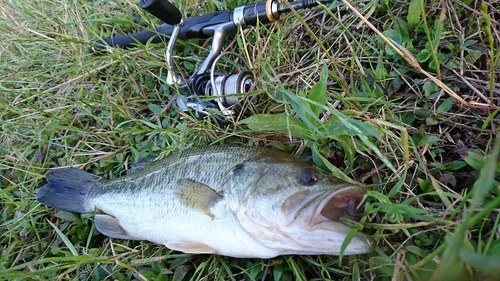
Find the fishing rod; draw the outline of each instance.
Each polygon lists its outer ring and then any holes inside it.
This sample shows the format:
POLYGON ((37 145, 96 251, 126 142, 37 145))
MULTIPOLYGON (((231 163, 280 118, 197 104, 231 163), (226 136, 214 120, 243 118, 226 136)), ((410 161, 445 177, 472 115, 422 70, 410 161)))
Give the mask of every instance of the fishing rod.
POLYGON ((230 34, 236 33, 239 27, 243 29, 259 24, 267 24, 278 21, 282 14, 314 7, 322 3, 326 3, 332 0, 305 0, 281 3, 276 0, 270 0, 242 6, 229 10, 220 11, 187 19, 183 18, 181 12, 167 0, 140 0, 140 7, 166 23, 153 31, 144 31, 133 34, 107 38, 95 42, 89 52, 99 52, 108 46, 114 47, 127 48, 139 43, 144 44, 148 42, 161 42, 166 35, 170 37, 166 48, 167 70, 168 68, 166 83, 177 88, 179 93, 176 101, 181 110, 194 112, 196 117, 209 116, 211 111, 216 110, 222 114, 212 114, 220 124, 227 124, 230 118, 234 115, 240 101, 236 96, 249 92, 255 76, 249 71, 246 61, 239 55, 231 52, 222 53, 224 39, 230 34), (188 79, 175 74, 172 52, 177 39, 196 39, 212 38, 212 44, 209 53, 204 61, 188 79), (245 63, 244 68, 237 73, 229 73, 215 72, 216 63, 223 57, 228 55, 235 56, 245 63))

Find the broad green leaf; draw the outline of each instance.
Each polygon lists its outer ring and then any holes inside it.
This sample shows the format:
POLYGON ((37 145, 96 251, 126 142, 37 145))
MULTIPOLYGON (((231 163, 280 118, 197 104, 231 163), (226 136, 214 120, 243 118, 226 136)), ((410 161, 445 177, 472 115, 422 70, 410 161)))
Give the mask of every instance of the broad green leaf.
POLYGON ((278 114, 274 115, 266 114, 258 114, 245 119, 240 121, 239 124, 246 124, 252 130, 256 132, 275 131, 292 136, 311 141, 315 141, 314 134, 310 128, 302 121, 284 114, 278 114))
POLYGON ((432 143, 437 142, 441 139, 437 136, 432 135, 428 136, 426 135, 417 143, 417 147, 419 147, 432 143))
POLYGON ((446 99, 445 99, 437 109, 437 112, 448 112, 448 110, 450 110, 453 104, 453 100, 450 98, 446 99))
POLYGON ((428 50, 425 49, 423 50, 416 55, 415 57, 419 63, 422 63, 426 61, 430 58, 430 54, 428 50))
POLYGON ((437 53, 436 55, 439 62, 444 64, 445 63, 448 61, 448 57, 445 54, 441 53, 437 53))
MULTIPOLYGON (((402 37, 398 32, 393 29, 388 29, 383 32, 383 33, 386 37, 391 39, 398 43, 398 44, 402 44, 402 37)), ((390 45, 386 44, 385 47, 385 52, 386 52, 388 56, 399 57, 399 54, 396 53, 390 45)))
POLYGON ((485 157, 474 152, 468 152, 467 156, 465 157, 464 158, 465 162, 472 167, 477 170, 479 170, 485 165, 486 159, 485 157))
POLYGON ((367 194, 370 198, 371 197, 375 198, 377 201, 383 204, 392 205, 391 201, 389 200, 387 196, 377 191, 373 191, 369 190, 368 189, 367 194))
MULTIPOLYGON (((388 72, 386 68, 386 64, 383 61, 379 60, 377 62, 377 66, 374 73, 375 75, 375 79, 379 80, 383 80, 387 79, 389 73, 388 72)), ((376 84, 370 86, 370 89, 377 89, 376 84), (374 86, 376 87, 373 87, 374 86)), ((369 91, 372 92, 374 91, 369 91)))
POLYGON ((358 135, 358 137, 362 142, 365 145, 373 151, 385 165, 394 172, 396 172, 396 170, 394 166, 389 160, 389 159, 382 154, 376 145, 373 144, 373 143, 367 136, 363 135, 358 135))
POLYGON ((351 170, 354 163, 354 157, 356 150, 353 142, 350 137, 358 135, 353 133, 353 131, 348 128, 342 123, 337 120, 327 124, 324 129, 326 131, 325 134, 326 137, 337 141, 343 149, 346 156, 348 162, 348 166, 347 171, 351 170))
MULTIPOLYGON (((320 79, 318 83, 313 86, 308 95, 308 99, 317 103, 321 105, 325 105, 327 100, 327 94, 326 96, 327 89, 328 69, 326 65, 323 65, 320 76, 320 79)), ((324 109, 320 106, 313 103, 310 103, 310 108, 317 118, 323 110, 324 109)))
POLYGON ((462 246, 459 253, 461 259, 462 259, 478 271, 484 275, 494 277, 496 278, 500 276, 500 256, 491 256, 483 255, 472 250, 462 246))
POLYGON ((379 133, 375 130, 371 124, 362 122, 358 120, 349 117, 335 110, 328 108, 328 111, 337 117, 339 121, 341 121, 350 131, 355 132, 357 136, 361 141, 365 145, 375 153, 387 167, 396 173, 396 170, 392 164, 380 151, 377 146, 373 144, 369 137, 379 138, 379 133))
POLYGON ((409 25, 416 25, 420 23, 421 19, 422 10, 420 5, 419 0, 412 0, 409 6, 407 20, 409 25))
MULTIPOLYGON (((474 185, 472 191, 473 195, 470 205, 463 211, 463 221, 455 230, 451 237, 446 239, 446 248, 441 257, 441 262, 438 268, 434 274, 432 280, 443 280, 444 276, 450 280, 455 280, 466 272, 463 268, 463 261, 466 261, 473 266, 480 268, 488 273, 488 270, 494 270, 488 262, 487 264, 482 257, 474 255, 468 256, 472 251, 463 250, 465 245, 467 249, 472 247, 471 243, 467 240, 467 231, 475 225, 480 223, 500 205, 500 197, 496 197, 491 201, 485 204, 477 212, 479 203, 483 201, 487 191, 491 189, 494 181, 493 177, 494 171, 498 161, 498 157, 500 149, 500 140, 497 140, 490 156, 482 169, 478 180, 474 185), (455 269, 451 275, 450 272, 451 268, 455 269), (485 263, 481 267, 480 263, 485 263)), ((500 261, 495 261, 497 268, 500 261)))
POLYGON ((401 34, 399 34, 396 30, 392 29, 388 29, 382 32, 386 37, 387 37, 393 40, 399 44, 402 44, 402 38, 401 34))
POLYGON ((495 240, 494 242, 493 240, 491 247, 488 248, 487 254, 491 255, 500 256, 500 240, 495 240))
MULTIPOLYGON (((402 43, 406 44, 407 43, 411 43, 410 38, 408 25, 405 21, 398 17, 396 17, 395 20, 394 27, 397 32, 401 35, 402 39, 402 43)), ((404 46, 407 47, 409 46, 404 46)))
POLYGON ((439 18, 434 20, 434 40, 433 44, 435 49, 433 50, 436 51, 437 51, 437 47, 438 47, 441 40, 442 34, 444 27, 443 20, 442 22, 439 18))
POLYGON ((417 178, 420 188, 425 192, 426 192, 426 193, 431 191, 432 189, 430 188, 428 183, 427 180, 419 178, 417 178))
POLYGON ((459 160, 457 161, 455 161, 447 165, 446 166, 446 170, 449 171, 455 171, 460 169, 468 165, 467 164, 467 163, 463 161, 459 160))
POLYGON ((360 133, 347 126, 343 123, 340 121, 335 121, 325 125, 325 131, 326 131, 325 135, 330 138, 336 139, 339 136, 355 136, 359 134, 360 133))
POLYGON ((406 178, 406 172, 403 172, 405 173, 401 176, 400 177, 397 183, 392 187, 387 196, 390 198, 394 197, 401 189, 402 188, 406 178))
POLYGON ((436 167, 442 170, 446 170, 446 165, 443 164, 439 162, 432 162, 431 164, 436 167))
POLYGON ((348 182, 352 182, 354 181, 347 176, 339 169, 335 166, 331 164, 328 160, 319 153, 318 147, 316 143, 314 143, 311 148, 312 152, 312 157, 315 164, 319 167, 324 170, 330 171, 332 175, 340 179, 344 180, 348 182))
POLYGON ((429 254, 427 253, 419 247, 411 245, 409 245, 405 247, 408 251, 418 256, 423 258, 427 256, 429 254))
POLYGON ((273 276, 275 281, 280 281, 282 277, 283 273, 283 266, 280 264, 276 264, 273 268, 273 276))
POLYGON ((423 90, 425 95, 428 96, 433 95, 431 94, 435 93, 439 91, 438 85, 433 82, 427 82, 422 86, 422 90, 423 90))
POLYGON ((354 143, 350 137, 346 136, 340 136, 336 138, 336 139, 343 149, 347 160, 348 166, 346 172, 347 174, 351 171, 354 164, 354 160, 356 151, 354 143))
POLYGON ((153 113, 157 115, 161 114, 163 110, 163 108, 156 104, 152 103, 148 105, 148 107, 152 113, 153 113))
POLYGON ((498 163, 498 159, 500 148, 500 141, 497 140, 494 148, 491 154, 486 161, 483 167, 481 168, 480 173, 478 180, 474 184, 472 190, 473 196, 468 208, 464 214, 464 219, 468 213, 469 216, 473 211, 480 207, 485 199, 486 195, 495 185, 495 176, 496 170, 498 163))
POLYGON ((310 103, 317 103, 306 98, 301 97, 290 91, 285 90, 284 93, 289 103, 293 107, 294 111, 298 116, 307 126, 313 130, 322 137, 324 137, 322 133, 318 129, 319 126, 322 126, 319 121, 318 116, 316 116, 309 106, 310 103))
MULTIPOLYGON (((445 55, 441 53, 436 53, 437 63, 443 64, 447 62, 448 60, 448 59, 445 55)), ((436 62, 435 60, 431 60, 429 63, 429 68, 436 69, 437 67, 436 62)))
POLYGON ((435 117, 434 116, 432 117, 426 118, 426 125, 430 126, 431 125, 435 125, 439 123, 439 120, 435 117))
POLYGON ((477 44, 477 40, 469 40, 465 41, 461 46, 460 45, 461 49, 470 51, 471 49, 467 48, 470 46, 473 46, 477 44))
POLYGON ((378 138, 379 137, 379 133, 373 128, 373 125, 354 119, 347 116, 342 113, 332 109, 328 110, 337 117, 339 121, 341 121, 344 126, 346 126, 347 130, 351 132, 351 134, 355 133, 356 135, 360 135, 374 137, 378 138))
MULTIPOLYGON (((398 211, 399 213, 408 217, 415 217, 415 215, 425 214, 429 214, 430 213, 426 210, 419 208, 414 207, 410 205, 405 204, 401 203, 403 204, 397 204, 393 205, 398 211)), ((409 198, 413 201, 415 199, 413 198, 409 198)))

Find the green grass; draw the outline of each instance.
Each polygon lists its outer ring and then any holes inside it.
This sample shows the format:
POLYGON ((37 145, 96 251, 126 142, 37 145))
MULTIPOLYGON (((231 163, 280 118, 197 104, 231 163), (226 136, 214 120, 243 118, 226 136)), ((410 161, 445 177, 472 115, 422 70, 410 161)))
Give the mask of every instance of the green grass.
MULTIPOLYGON (((391 0, 350 2, 361 14, 356 14, 340 0, 332 5, 289 16, 281 23, 249 29, 227 40, 226 47, 248 58, 257 79, 253 96, 258 97, 255 104, 246 103, 244 113, 229 126, 219 126, 210 119, 198 120, 177 110, 174 100, 175 90, 159 86, 166 72, 162 44, 153 44, 128 50, 114 49, 100 56, 88 54, 86 50, 94 40, 153 28, 161 23, 138 7, 136 1, 11 1, 0 2, 0 126, 0 280, 435 280, 499 280, 500 248, 499 140, 495 139, 499 124, 500 66, 499 2, 413 0, 408 2, 391 0), (91 215, 78 215, 46 208, 33 199, 35 192, 43 183, 46 170, 58 166, 75 166, 111 179, 123 174, 139 159, 167 152, 179 147, 215 145, 228 143, 265 146, 283 150, 347 180, 358 181, 368 189, 366 213, 358 226, 378 240, 375 253, 358 256, 288 256, 265 260, 182 254, 151 243, 110 239, 96 233, 91 215)), ((203 39, 177 43, 176 62, 185 75, 202 61, 209 45, 203 39)), ((242 5, 243 1, 213 1, 200 5, 195 1, 176 1, 184 14, 191 16, 242 5)))

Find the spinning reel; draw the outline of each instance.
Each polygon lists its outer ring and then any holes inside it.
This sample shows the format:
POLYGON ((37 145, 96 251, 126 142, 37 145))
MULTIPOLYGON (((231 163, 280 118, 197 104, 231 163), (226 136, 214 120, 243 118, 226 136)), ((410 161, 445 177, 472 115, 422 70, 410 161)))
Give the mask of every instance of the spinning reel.
POLYGON ((162 41, 159 34, 170 35, 166 50, 166 61, 168 71, 166 80, 167 84, 176 88, 179 92, 176 102, 180 109, 184 111, 192 111, 197 117, 214 116, 220 124, 227 124, 232 116, 237 112, 241 95, 250 92, 254 78, 245 61, 240 55, 230 52, 222 52, 224 38, 230 34, 235 34, 239 26, 244 29, 258 23, 265 24, 277 21, 283 13, 315 6, 322 1, 310 0, 304 0, 293 2, 280 3, 274 0, 241 6, 234 9, 216 12, 184 20, 180 11, 167 0, 140 0, 141 7, 167 24, 156 29, 156 32, 146 31, 129 35, 108 38, 96 42, 95 47, 88 50, 91 52, 101 49, 106 45, 115 46, 126 48, 137 42, 144 44, 149 41, 156 42, 162 41), (180 76, 175 72, 172 53, 177 39, 206 38, 212 37, 212 44, 209 54, 197 70, 187 79, 180 76), (225 56, 232 56, 238 58, 242 63, 241 71, 234 73, 215 72, 216 64, 225 56))

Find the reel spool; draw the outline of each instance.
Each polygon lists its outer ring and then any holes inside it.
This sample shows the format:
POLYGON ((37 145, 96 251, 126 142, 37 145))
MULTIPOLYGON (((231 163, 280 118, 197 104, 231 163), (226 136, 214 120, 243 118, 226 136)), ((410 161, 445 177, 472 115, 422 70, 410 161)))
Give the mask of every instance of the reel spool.
POLYGON ((245 60, 239 55, 233 52, 224 52, 215 58, 210 68, 210 72, 197 74, 190 78, 190 87, 195 96, 180 95, 176 102, 183 111, 192 110, 198 118, 202 115, 209 115, 208 109, 216 109, 220 111, 224 117, 216 115, 215 116, 219 123, 226 124, 230 122, 225 117, 231 117, 235 115, 242 98, 238 96, 249 92, 254 81, 254 75, 248 70, 248 66, 245 60), (223 57, 230 55, 237 56, 244 63, 244 67, 240 73, 227 73, 215 72, 215 68, 219 60, 223 57))

